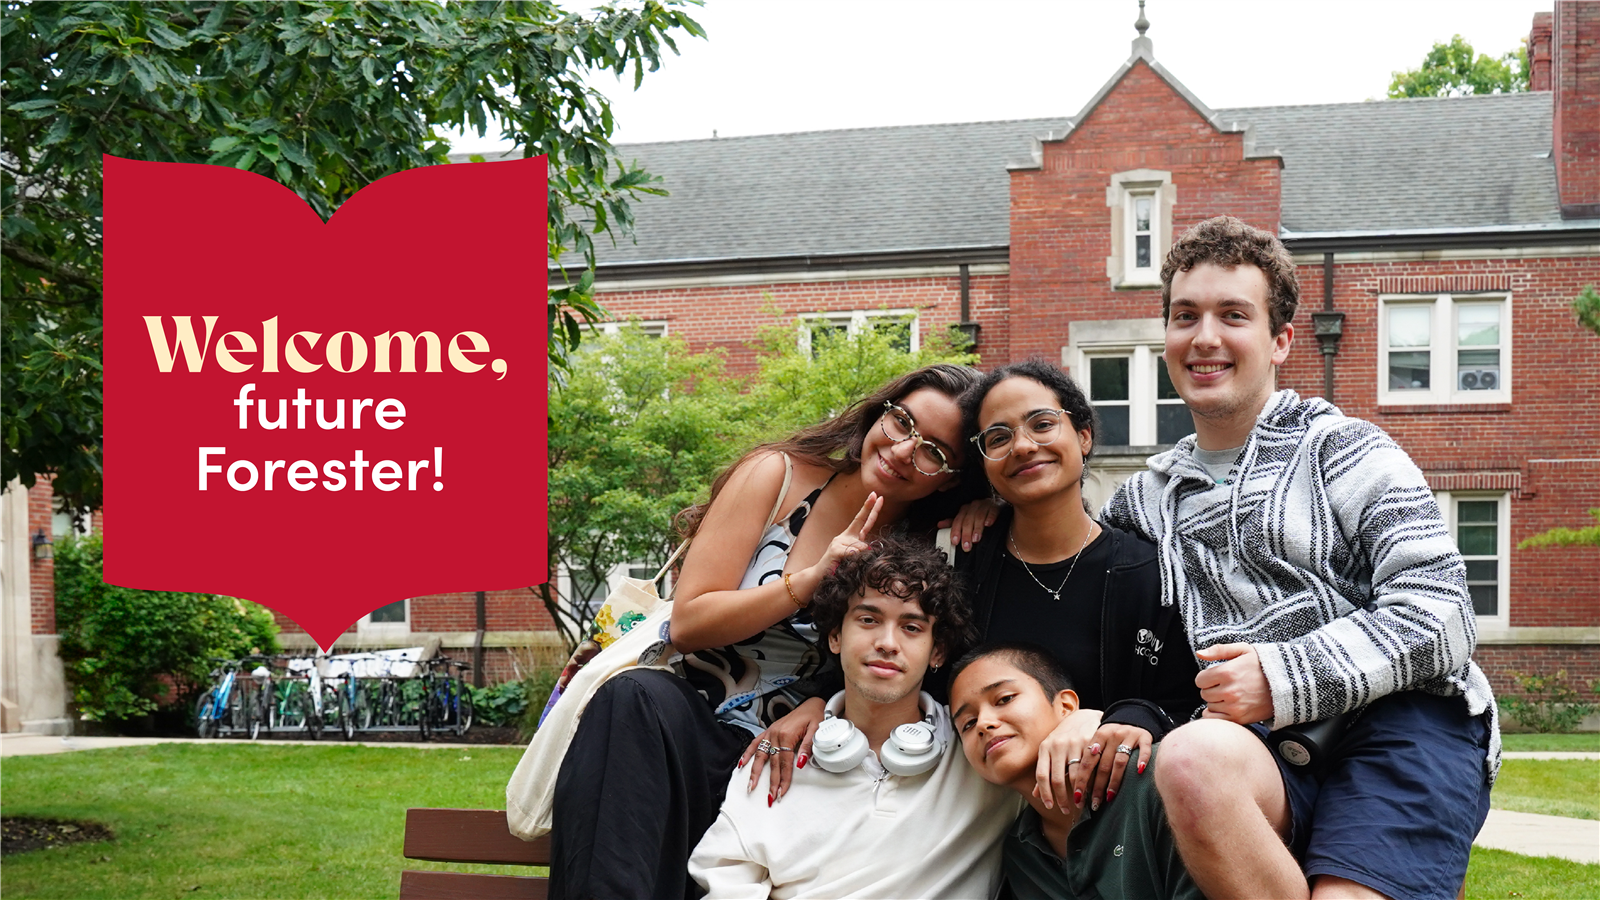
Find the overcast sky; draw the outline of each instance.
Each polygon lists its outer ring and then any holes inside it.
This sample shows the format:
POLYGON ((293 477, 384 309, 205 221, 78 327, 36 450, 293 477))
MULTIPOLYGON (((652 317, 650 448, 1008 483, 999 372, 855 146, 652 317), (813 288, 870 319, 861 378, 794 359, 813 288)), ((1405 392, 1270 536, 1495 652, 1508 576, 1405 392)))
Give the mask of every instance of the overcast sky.
MULTIPOLYGON (((606 74, 593 83, 613 100, 618 142, 647 142, 829 129, 1075 115, 1130 54, 1137 0, 709 0, 691 13, 707 30, 708 39, 679 38, 680 56, 669 55, 637 92, 606 74)), ((1536 11, 1552 9, 1553 0, 1341 0, 1148 0, 1146 11, 1157 60, 1211 108, 1381 100, 1395 70, 1416 67, 1433 44, 1459 33, 1478 50, 1497 56, 1521 45, 1536 11)), ((474 139, 456 144, 459 150, 485 146, 474 139)))

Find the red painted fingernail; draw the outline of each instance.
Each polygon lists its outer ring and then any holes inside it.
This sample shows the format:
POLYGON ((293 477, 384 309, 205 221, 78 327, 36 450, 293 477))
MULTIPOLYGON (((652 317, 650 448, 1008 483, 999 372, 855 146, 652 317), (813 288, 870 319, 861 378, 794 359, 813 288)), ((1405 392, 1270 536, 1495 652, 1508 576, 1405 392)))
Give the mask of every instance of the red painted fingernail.
POLYGON ((1108 788, 1106 792, 1105 798, 1108 803, 1113 799, 1115 795, 1115 791, 1108 788))
POLYGON ((1080 806, 1082 805, 1082 790, 1074 790, 1074 804, 1080 806))
POLYGON ((746 760, 741 760, 738 764, 737 768, 742 770, 747 763, 748 763, 748 759, 744 759, 746 760))
POLYGON ((802 754, 798 757, 796 765, 797 769, 803 769, 805 766, 808 758, 806 754, 802 754))
POLYGON ((768 803, 769 809, 773 805, 774 799, 773 795, 769 792, 768 803))
POLYGON ((1142 760, 1137 767, 1137 773, 1142 774, 1145 770, 1146 762, 1142 760))

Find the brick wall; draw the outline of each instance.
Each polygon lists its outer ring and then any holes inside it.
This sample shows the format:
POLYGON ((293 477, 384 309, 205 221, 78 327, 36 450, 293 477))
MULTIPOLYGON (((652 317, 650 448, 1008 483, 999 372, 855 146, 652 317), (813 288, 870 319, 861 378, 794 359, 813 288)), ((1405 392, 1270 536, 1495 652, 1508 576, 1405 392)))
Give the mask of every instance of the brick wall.
POLYGON ((31 628, 32 634, 54 634, 56 629, 55 611, 54 560, 32 560, 31 538, 41 531, 54 542, 59 539, 53 533, 53 493, 48 478, 40 478, 28 492, 28 523, 30 571, 31 628))
POLYGON ((1568 684, 1582 694, 1588 690, 1590 683, 1600 679, 1600 645, 1480 645, 1473 656, 1487 675, 1497 696, 1523 696, 1512 673, 1535 675, 1552 675, 1565 670, 1568 684))
POLYGON ((1553 138, 1558 187, 1564 216, 1570 218, 1590 217, 1600 213, 1600 3, 1558 0, 1553 18, 1551 86, 1554 93, 1553 138))
MULTIPOLYGON (((1521 486, 1512 493, 1510 515, 1512 544, 1556 525, 1579 527, 1592 523, 1586 510, 1600 506, 1600 413, 1585 373, 1600 363, 1600 338, 1579 326, 1569 304, 1584 284, 1600 283, 1600 258, 1534 255, 1521 259, 1335 263, 1335 307, 1347 315, 1335 367, 1334 401, 1345 413, 1373 421, 1391 435, 1430 476, 1454 473, 1503 473, 1513 475, 1521 486), (1511 403, 1471 406, 1378 406, 1378 293, 1431 293, 1488 286, 1505 288, 1511 293, 1511 403), (1576 460, 1589 462, 1548 463, 1540 460, 1576 460)), ((1600 548, 1514 549, 1511 555, 1509 613, 1511 626, 1600 626, 1600 548)), ((1280 374, 1280 384, 1307 394, 1322 395, 1322 358, 1310 333, 1309 311, 1322 307, 1322 268, 1320 264, 1301 268, 1302 304, 1296 345, 1280 374)))
POLYGON ((1276 234, 1278 227, 1281 163, 1276 159, 1245 160, 1242 134, 1220 133, 1143 61, 1139 61, 1066 139, 1043 144, 1042 168, 1011 173, 1011 315, 1019 327, 1012 328, 1004 355, 1013 361, 1035 355, 1059 362, 1071 321, 1138 318, 1160 315, 1159 289, 1114 290, 1106 273, 1106 258, 1112 253, 1111 212, 1104 199, 1113 174, 1138 169, 1169 171, 1176 191, 1171 220, 1174 236, 1210 216, 1227 212, 1276 234))
MULTIPOLYGON (((683 337, 696 352, 721 347, 726 352, 728 371, 742 374, 754 370, 756 355, 750 344, 761 328, 791 322, 800 313, 910 308, 919 311, 918 329, 923 340, 960 320, 960 275, 952 268, 948 275, 823 281, 798 281, 756 285, 710 286, 646 290, 609 289, 599 295, 600 302, 616 319, 666 320, 669 332, 683 337)), ((973 275, 969 284, 970 315, 982 324, 979 352, 988 357, 1007 340, 1007 277, 1002 275, 973 275)))

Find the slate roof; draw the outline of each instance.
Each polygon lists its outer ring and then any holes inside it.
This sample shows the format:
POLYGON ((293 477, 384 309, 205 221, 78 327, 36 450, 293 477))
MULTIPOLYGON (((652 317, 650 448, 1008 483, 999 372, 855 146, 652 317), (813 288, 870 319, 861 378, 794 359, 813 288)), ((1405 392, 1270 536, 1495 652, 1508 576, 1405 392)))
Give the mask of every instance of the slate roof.
MULTIPOLYGON (((1030 159, 1036 137, 1066 131, 1072 120, 1062 118, 854 129, 617 146, 621 155, 664 177, 669 197, 644 197, 635 203, 638 243, 598 241, 601 265, 684 262, 1005 247, 1009 242, 1009 177, 1006 166, 1030 159)), ((1552 103, 1549 91, 1495 96, 1213 110, 1223 128, 1249 126, 1257 152, 1280 152, 1284 163, 1281 222, 1285 235, 1562 226, 1550 153, 1552 103)))

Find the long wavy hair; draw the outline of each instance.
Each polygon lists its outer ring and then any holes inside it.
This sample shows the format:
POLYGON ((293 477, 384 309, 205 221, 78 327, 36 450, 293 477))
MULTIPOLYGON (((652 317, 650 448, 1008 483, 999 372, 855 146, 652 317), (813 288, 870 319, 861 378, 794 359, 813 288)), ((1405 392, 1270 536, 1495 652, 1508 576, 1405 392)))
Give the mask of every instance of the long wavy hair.
MULTIPOLYGON (((692 538, 698 531, 706 510, 718 498, 733 471, 755 456, 774 451, 784 452, 795 462, 826 468, 838 473, 850 474, 860 468, 863 442, 883 414, 885 401, 895 402, 915 391, 928 387, 956 400, 980 381, 981 373, 971 367, 940 363, 921 368, 888 383, 832 419, 804 429, 786 439, 764 443, 748 451, 715 478, 707 501, 679 512, 674 522, 682 538, 692 538)), ((955 489, 936 493, 915 503, 906 521, 912 530, 922 530, 955 512, 966 501, 978 495, 962 489, 971 482, 963 476, 976 452, 964 449, 963 475, 955 489)))

